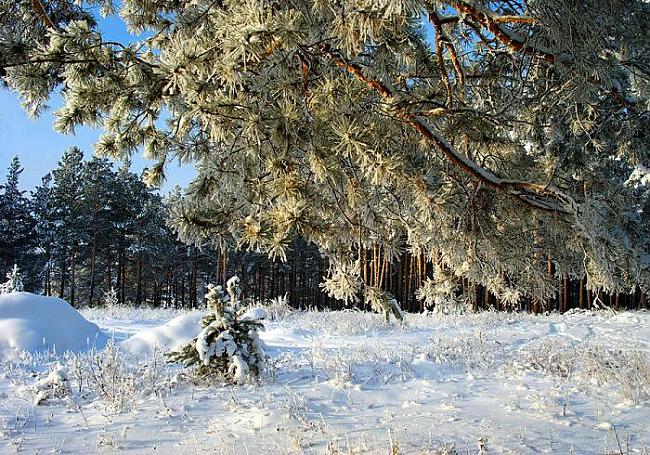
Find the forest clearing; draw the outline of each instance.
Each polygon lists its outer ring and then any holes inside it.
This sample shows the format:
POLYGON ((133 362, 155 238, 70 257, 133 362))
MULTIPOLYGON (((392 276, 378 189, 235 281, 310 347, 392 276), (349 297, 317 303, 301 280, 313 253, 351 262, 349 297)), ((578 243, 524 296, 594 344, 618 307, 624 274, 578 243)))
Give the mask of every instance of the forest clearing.
POLYGON ((650 0, 0 0, 0 167, 8 169, 0 179, 0 452, 52 453, 413 454, 650 454, 650 0))
POLYGON ((538 315, 496 312, 462 315, 407 314, 403 323, 386 326, 380 315, 354 311, 278 311, 261 334, 269 364, 259 381, 243 386, 220 385, 200 380, 176 366, 165 363, 162 353, 196 336, 200 311, 120 308, 84 310, 80 312, 112 340, 109 348, 59 356, 48 350, 3 362, 0 372, 0 405, 1 441, 7 451, 34 453, 271 453, 402 453, 425 454, 507 453, 573 453, 578 454, 647 453, 650 448, 648 425, 650 318, 648 312, 575 311, 564 315, 538 315), (68 382, 59 384, 46 381, 55 371, 64 372, 68 382), (34 401, 41 390, 53 393, 36 406, 34 401))

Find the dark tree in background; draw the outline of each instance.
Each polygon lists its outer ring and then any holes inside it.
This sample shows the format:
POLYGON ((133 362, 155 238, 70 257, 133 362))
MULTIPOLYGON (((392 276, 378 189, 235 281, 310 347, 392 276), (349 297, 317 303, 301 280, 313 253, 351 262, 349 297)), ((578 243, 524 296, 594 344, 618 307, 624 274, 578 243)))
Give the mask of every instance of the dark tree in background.
MULTIPOLYGON (((73 148, 66 151, 56 169, 45 176, 28 198, 19 181, 22 170, 18 158, 11 160, 5 184, 0 186, 0 253, 2 272, 6 274, 15 263, 21 268, 27 291, 59 296, 76 306, 101 305, 107 292, 114 290, 119 302, 137 305, 193 307, 203 304, 206 285, 210 283, 224 284, 231 275, 239 275, 244 297, 265 300, 285 295, 292 307, 342 308, 345 304, 325 295, 320 286, 329 266, 328 261, 313 244, 299 237, 288 244, 285 262, 254 251, 237 250, 233 245, 187 245, 179 241, 175 232, 168 226, 169 200, 179 193, 175 190, 166 198, 146 186, 139 176, 129 171, 128 161, 116 169, 109 160, 95 157, 87 161, 79 149, 73 148)), ((391 262, 384 251, 376 246, 362 251, 359 256, 359 271, 364 281, 375 287, 385 289, 395 296, 406 311, 421 311, 432 304, 418 299, 417 289, 427 285, 427 277, 435 273, 423 253, 405 251, 391 262)), ((524 301, 519 307, 533 311, 554 310, 565 311, 574 307, 591 308, 601 303, 615 307, 643 307, 646 303, 641 293, 604 295, 587 290, 583 280, 572 280, 558 273, 554 278, 560 291, 543 306, 524 301)), ((459 299, 470 293, 473 309, 492 307, 507 309, 513 307, 483 288, 462 281, 454 291, 459 299)), ((367 309, 362 298, 355 305, 367 309)), ((556 274, 551 265, 548 273, 556 274)))
POLYGON ((0 257, 3 276, 16 264, 21 268, 27 291, 62 297, 75 306, 102 304, 106 293, 113 288, 121 304, 191 307, 202 305, 207 282, 223 283, 234 273, 241 277, 245 296, 264 299, 286 294, 294 306, 325 306, 330 300, 317 289, 321 278, 321 257, 316 249, 299 240, 294 243, 287 262, 283 264, 256 253, 218 250, 212 245, 190 246, 183 244, 166 224, 168 209, 166 199, 144 184, 139 176, 129 171, 129 162, 116 169, 109 160, 95 157, 87 161, 79 148, 71 148, 64 153, 57 167, 45 176, 29 197, 20 188, 19 178, 22 171, 18 158, 11 160, 5 184, 0 185, 0 257))
POLYGON ((19 178, 23 170, 20 164, 18 157, 14 157, 9 166, 5 184, 0 185, 0 279, 4 280, 5 275, 10 271, 14 264, 18 264, 22 267, 28 267, 28 269, 23 271, 23 277, 26 286, 34 286, 36 278, 29 268, 33 262, 36 243, 35 220, 32 215, 30 200, 25 195, 25 191, 19 190, 19 178))

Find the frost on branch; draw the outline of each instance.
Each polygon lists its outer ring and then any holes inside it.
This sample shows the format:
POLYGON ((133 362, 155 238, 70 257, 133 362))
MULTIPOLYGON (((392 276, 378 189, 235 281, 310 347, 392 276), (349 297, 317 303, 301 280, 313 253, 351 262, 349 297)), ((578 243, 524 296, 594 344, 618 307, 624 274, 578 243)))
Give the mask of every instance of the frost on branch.
POLYGON ((454 277, 444 272, 441 268, 437 268, 433 279, 428 277, 416 292, 416 299, 423 301, 425 308, 433 309, 434 313, 443 314, 461 314, 466 312, 467 308, 467 296, 459 294, 457 283, 454 277))
POLYGON ((234 276, 225 284, 230 298, 224 297, 221 286, 209 285, 206 296, 210 313, 201 320, 202 329, 194 340, 178 350, 167 354, 168 361, 183 363, 185 367, 195 366, 200 377, 209 379, 224 378, 228 381, 240 384, 259 376, 264 367, 265 359, 263 344, 258 335, 258 331, 263 328, 263 324, 249 312, 239 314, 237 310, 241 293, 238 276, 234 276))
POLYGON ((360 265, 358 261, 356 262, 339 262, 334 265, 330 272, 330 276, 326 278, 320 286, 325 290, 330 297, 340 300, 342 300, 346 303, 357 301, 357 296, 361 289, 362 285, 360 277, 360 265))

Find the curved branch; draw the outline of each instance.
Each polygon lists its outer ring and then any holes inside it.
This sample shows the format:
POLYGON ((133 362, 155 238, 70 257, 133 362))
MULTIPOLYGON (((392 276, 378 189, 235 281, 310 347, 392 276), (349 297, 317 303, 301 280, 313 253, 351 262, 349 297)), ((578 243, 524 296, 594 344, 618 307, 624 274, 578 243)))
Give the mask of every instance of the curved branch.
POLYGON ((568 214, 573 213, 574 200, 553 185, 544 185, 536 183, 506 179, 500 177, 491 171, 482 167, 468 157, 459 152, 423 118, 399 106, 398 98, 385 84, 380 81, 367 77, 360 66, 347 60, 341 53, 324 44, 321 48, 323 53, 331 57, 336 65, 344 69, 366 85, 374 90, 391 103, 393 111, 397 116, 405 120, 410 126, 435 145, 442 155, 458 168, 471 177, 490 187, 508 194, 536 209, 557 213, 568 214))
MULTIPOLYGON (((551 64, 556 62, 557 58, 553 53, 548 50, 533 46, 527 43, 521 38, 516 36, 509 31, 501 27, 500 23, 507 22, 515 22, 513 17, 507 16, 511 19, 507 21, 502 21, 497 17, 493 17, 486 12, 479 10, 463 1, 451 1, 452 6, 460 13, 469 17, 492 33, 499 41, 513 51, 525 53, 529 55, 538 57, 551 64)), ((534 23, 534 21, 529 22, 527 18, 519 22, 526 23, 534 23)))

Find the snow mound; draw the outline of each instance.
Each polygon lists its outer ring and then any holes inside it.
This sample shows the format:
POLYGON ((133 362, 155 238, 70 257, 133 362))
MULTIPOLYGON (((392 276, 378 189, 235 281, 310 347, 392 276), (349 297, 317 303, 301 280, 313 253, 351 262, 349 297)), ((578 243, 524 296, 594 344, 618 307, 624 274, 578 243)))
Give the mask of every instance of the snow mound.
POLYGON ((178 349, 196 337, 201 330, 200 320, 205 316, 205 312, 193 312, 191 313, 178 316, 163 325, 142 330, 123 342, 122 347, 135 354, 142 355, 150 354, 156 349, 166 352, 178 349))
POLYGON ((239 317, 240 320, 247 321, 255 321, 267 319, 268 315, 267 311, 263 308, 259 307, 254 307, 248 309, 244 314, 239 317))
POLYGON ((67 302, 59 298, 42 296, 25 292, 18 292, 0 295, 0 358, 14 359, 23 351, 35 352, 50 350, 55 350, 58 354, 67 351, 82 351, 92 347, 103 348, 107 341, 107 336, 99 330, 98 326, 88 321, 67 302))

